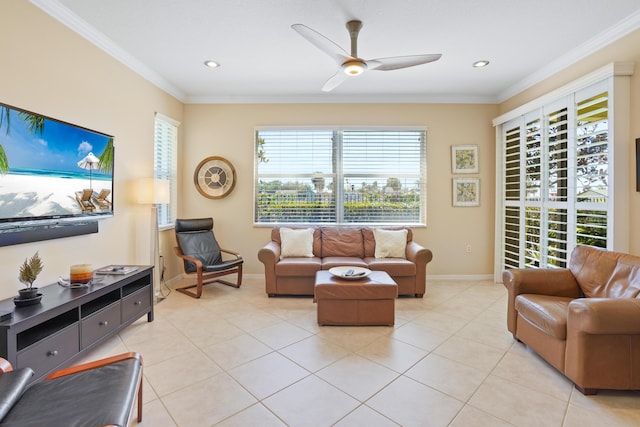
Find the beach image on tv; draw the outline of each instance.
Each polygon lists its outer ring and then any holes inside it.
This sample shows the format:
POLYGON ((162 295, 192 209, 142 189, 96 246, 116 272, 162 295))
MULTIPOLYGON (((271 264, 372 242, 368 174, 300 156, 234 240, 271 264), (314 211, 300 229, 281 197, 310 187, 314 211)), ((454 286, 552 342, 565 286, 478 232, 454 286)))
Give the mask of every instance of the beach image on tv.
POLYGON ((113 211, 112 199, 113 165, 113 137, 3 104, 0 104, 0 223, 88 216, 110 215, 113 211))

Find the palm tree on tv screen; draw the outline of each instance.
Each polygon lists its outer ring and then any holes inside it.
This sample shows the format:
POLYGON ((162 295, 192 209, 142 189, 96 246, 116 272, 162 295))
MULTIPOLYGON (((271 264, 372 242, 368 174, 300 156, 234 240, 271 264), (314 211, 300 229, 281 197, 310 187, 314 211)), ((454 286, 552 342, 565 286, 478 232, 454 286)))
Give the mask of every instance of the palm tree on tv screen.
MULTIPOLYGON (((27 127, 32 134, 42 136, 44 129, 44 117, 37 115, 19 111, 18 116, 22 118, 27 125, 27 127)), ((0 110, 0 129, 5 122, 6 124, 6 134, 10 135, 10 107, 6 106, 2 106, 0 110)), ((6 174, 9 170, 9 163, 4 148, 0 143, 0 174, 6 174)))
POLYGON ((99 158, 98 169, 99 169, 105 172, 112 172, 113 166, 113 139, 111 136, 108 140, 104 150, 98 157, 99 158))

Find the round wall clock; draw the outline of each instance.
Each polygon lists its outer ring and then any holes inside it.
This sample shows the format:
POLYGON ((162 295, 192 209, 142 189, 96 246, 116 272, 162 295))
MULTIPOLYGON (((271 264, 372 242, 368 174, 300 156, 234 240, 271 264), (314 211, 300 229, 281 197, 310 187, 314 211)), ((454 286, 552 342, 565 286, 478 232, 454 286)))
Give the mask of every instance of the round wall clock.
POLYGON ((223 157, 215 156, 204 158, 195 169, 194 178, 194 182, 197 189, 202 196, 212 199, 217 199, 225 197, 234 189, 236 182, 236 174, 235 169, 231 163, 223 157))

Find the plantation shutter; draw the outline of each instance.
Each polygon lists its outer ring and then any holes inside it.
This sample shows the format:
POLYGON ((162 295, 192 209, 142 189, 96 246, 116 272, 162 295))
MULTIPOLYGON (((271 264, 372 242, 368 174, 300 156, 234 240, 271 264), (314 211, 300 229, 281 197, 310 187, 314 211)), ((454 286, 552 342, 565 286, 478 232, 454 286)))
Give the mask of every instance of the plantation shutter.
POLYGON ((170 183, 170 204, 158 204, 158 224, 159 228, 173 227, 177 214, 177 154, 178 132, 179 122, 157 113, 155 118, 154 155, 154 178, 168 180, 170 183))
POLYGON ((520 266, 521 253, 520 234, 521 226, 520 222, 521 210, 520 204, 521 196, 521 158, 520 145, 521 131, 520 126, 510 127, 513 125, 507 125, 503 138, 504 144, 502 157, 504 174, 503 184, 504 206, 503 265, 507 268, 516 268, 520 266))
POLYGON ((611 145, 608 136, 608 93, 602 90, 602 84, 597 84, 502 125, 502 243, 502 268, 563 268, 567 266, 570 252, 576 245, 583 244, 607 248, 611 245, 606 233, 610 215, 608 180, 611 145))
POLYGON ((594 96, 590 96, 577 102, 576 151, 576 205, 577 215, 576 236, 578 244, 583 244, 606 248, 608 241, 607 231, 609 198, 609 161, 610 155, 608 93, 602 92, 594 96))

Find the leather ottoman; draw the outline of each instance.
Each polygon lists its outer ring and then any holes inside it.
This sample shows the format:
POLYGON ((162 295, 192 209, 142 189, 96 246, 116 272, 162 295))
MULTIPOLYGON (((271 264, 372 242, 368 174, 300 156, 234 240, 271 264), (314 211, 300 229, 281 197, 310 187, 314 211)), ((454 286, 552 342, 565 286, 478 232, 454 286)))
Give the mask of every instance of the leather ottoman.
POLYGON ((332 275, 329 271, 321 270, 316 273, 314 292, 314 300, 317 304, 317 320, 319 325, 350 325, 354 326, 377 325, 393 326, 395 319, 395 300, 398 294, 398 287, 394 280, 384 271, 373 271, 366 278, 357 280, 346 280, 332 275))

